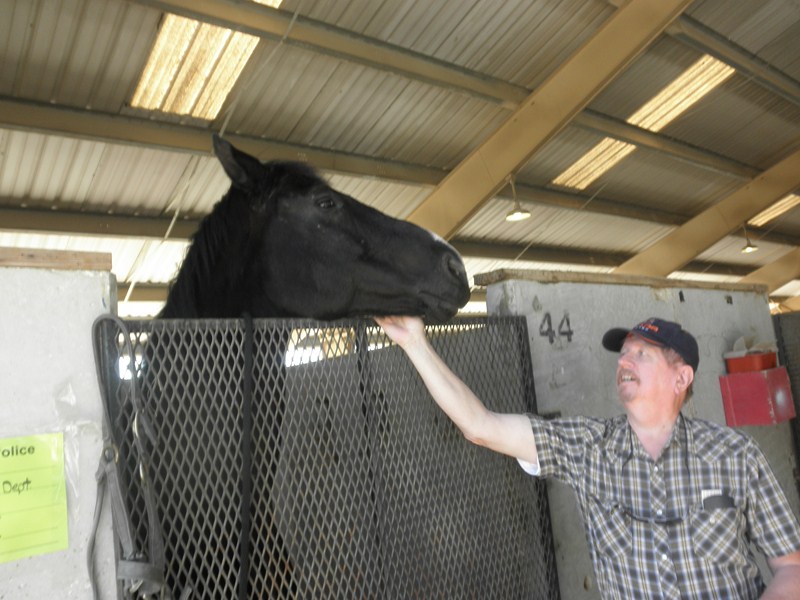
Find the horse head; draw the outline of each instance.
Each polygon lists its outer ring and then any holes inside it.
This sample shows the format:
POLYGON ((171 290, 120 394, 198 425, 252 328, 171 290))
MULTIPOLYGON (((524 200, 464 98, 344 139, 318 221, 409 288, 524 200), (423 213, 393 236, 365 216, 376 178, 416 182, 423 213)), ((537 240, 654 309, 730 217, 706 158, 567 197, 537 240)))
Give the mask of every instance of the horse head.
POLYGON ((232 184, 228 192, 202 222, 171 290, 161 317, 237 317, 246 311, 255 317, 298 317, 322 319, 377 315, 406 314, 423 316, 434 323, 451 318, 469 298, 469 287, 463 262, 457 252, 441 238, 418 226, 388 216, 330 187, 313 169, 301 163, 276 161, 263 163, 215 135, 213 149, 232 184))

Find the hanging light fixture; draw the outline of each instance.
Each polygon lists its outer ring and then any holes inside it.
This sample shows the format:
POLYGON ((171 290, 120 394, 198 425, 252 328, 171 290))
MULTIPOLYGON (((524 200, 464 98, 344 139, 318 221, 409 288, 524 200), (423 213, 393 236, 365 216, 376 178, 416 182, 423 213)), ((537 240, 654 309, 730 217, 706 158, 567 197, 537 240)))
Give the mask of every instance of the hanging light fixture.
POLYGON ((746 242, 745 246, 741 250, 741 252, 746 254, 758 251, 758 246, 754 245, 750 240, 746 230, 746 228, 743 224, 743 229, 745 236, 746 242))
POLYGON ((514 204, 511 211, 506 215, 505 220, 511 222, 521 221, 529 218, 532 214, 527 210, 522 207, 517 197, 513 174, 507 177, 511 187, 514 204))

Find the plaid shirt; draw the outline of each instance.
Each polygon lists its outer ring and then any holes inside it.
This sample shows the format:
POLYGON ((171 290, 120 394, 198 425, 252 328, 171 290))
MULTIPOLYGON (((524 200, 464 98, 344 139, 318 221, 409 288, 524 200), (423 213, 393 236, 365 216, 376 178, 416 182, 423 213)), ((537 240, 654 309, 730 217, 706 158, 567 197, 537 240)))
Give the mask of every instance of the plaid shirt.
POLYGON ((776 557, 800 550, 800 527, 762 452, 748 435, 710 422, 680 417, 661 456, 655 462, 649 457, 623 415, 610 420, 581 417, 545 421, 531 416, 538 456, 540 476, 557 478, 571 486, 577 494, 598 583, 603 599, 708 599, 757 598, 765 587, 748 544, 750 540, 768 557, 776 557))

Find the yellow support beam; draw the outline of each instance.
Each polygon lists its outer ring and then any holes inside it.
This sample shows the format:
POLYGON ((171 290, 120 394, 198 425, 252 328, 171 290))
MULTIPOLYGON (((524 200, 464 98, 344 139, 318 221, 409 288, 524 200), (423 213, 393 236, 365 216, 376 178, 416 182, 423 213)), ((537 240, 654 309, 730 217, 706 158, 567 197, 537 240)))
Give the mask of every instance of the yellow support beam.
POLYGON ((800 296, 796 296, 780 303, 781 308, 786 311, 800 311, 800 296))
POLYGON ((39 248, 0 247, 0 267, 16 267, 73 270, 112 271, 112 253, 37 249, 39 248))
POLYGON ((500 127, 447 176, 409 217, 410 221, 434 231, 445 238, 450 238, 481 205, 504 187, 509 174, 517 172, 531 156, 564 127, 643 50, 655 39, 691 4, 691 0, 632 0, 616 11, 586 43, 519 106, 500 127))
POLYGON ((697 215, 660 240, 615 269, 613 273, 665 277, 679 269, 715 243, 739 228, 748 220, 800 186, 800 149, 758 176, 721 201, 697 215))
POLYGON ((795 248, 787 253, 777 260, 754 271, 741 279, 740 283, 753 283, 766 285, 770 294, 794 279, 800 277, 800 248, 795 248))

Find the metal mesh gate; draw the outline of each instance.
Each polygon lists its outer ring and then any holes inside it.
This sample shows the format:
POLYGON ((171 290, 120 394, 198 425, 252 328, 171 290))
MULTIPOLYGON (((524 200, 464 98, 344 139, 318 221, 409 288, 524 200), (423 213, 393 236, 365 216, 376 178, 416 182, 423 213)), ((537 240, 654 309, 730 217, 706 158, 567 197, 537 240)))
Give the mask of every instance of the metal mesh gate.
MULTIPOLYGON (((247 416, 245 325, 241 320, 165 321, 127 321, 136 356, 137 381, 152 430, 150 475, 167 550, 167 579, 173 592, 192 586, 194 598, 237 598, 240 566, 249 564, 247 589, 250 598, 559 598, 545 484, 522 473, 515 461, 469 444, 434 404, 407 359, 370 320, 325 322, 256 319, 253 330, 252 415, 252 455, 242 443, 247 416), (252 505, 241 519, 243 468, 252 459, 252 505), (250 548, 243 563, 241 537, 243 522, 249 533, 250 548)), ((427 328, 431 341, 446 362, 494 409, 511 413, 536 409, 524 318, 474 319, 427 328)), ((122 456, 124 489, 140 548, 147 548, 146 520, 132 439, 132 406, 121 333, 110 321, 98 330, 103 351, 100 365, 110 404, 111 429, 122 456)))

